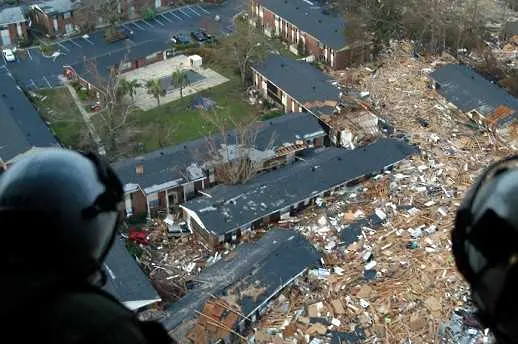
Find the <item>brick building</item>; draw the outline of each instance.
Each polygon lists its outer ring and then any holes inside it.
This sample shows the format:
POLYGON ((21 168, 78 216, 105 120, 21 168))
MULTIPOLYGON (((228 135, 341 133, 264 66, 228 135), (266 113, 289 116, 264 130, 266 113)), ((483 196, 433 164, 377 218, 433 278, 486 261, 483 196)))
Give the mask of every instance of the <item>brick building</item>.
MULTIPOLYGON (((103 21, 102 11, 99 4, 86 4, 81 0, 48 0, 32 5, 33 11, 31 15, 35 23, 41 28, 43 32, 53 36, 60 34, 67 34, 86 26, 98 27, 108 24, 103 21)), ((136 18, 141 16, 144 10, 148 8, 159 9, 172 5, 175 0, 120 0, 120 5, 121 19, 123 20, 136 18)))
POLYGON ((444 97, 450 107, 458 110, 466 114, 471 120, 480 125, 484 125, 490 129, 494 130, 510 126, 513 123, 518 122, 518 99, 514 97, 501 87, 489 81, 468 66, 457 64, 449 64, 439 68, 430 74, 432 82, 432 86, 438 93, 444 97))
POLYGON ((19 41, 27 38, 28 21, 25 15, 27 11, 26 7, 20 6, 10 7, 0 8, 0 47, 7 47, 15 45, 19 41))
POLYGON ((299 61, 280 55, 270 55, 261 63, 252 66, 253 78, 254 84, 263 95, 283 107, 285 112, 309 112, 318 117, 322 114, 332 114, 338 104, 341 94, 340 89, 336 86, 337 82, 333 79, 320 71, 307 62, 299 61))
POLYGON ((417 148, 395 139, 381 139, 361 149, 351 150, 329 147, 306 153, 301 159, 286 167, 263 174, 244 184, 230 185, 219 185, 206 191, 206 197, 195 198, 181 206, 188 228, 215 247, 225 242, 237 241, 249 232, 288 217, 303 209, 320 197, 328 196, 338 189, 362 178, 382 173, 400 161, 417 152, 417 148))
MULTIPOLYGON (((174 146, 158 150, 139 157, 118 161, 113 166, 125 186, 126 199, 125 203, 126 215, 146 213, 156 211, 170 213, 176 205, 182 204, 198 195, 202 191, 219 182, 218 177, 221 164, 217 157, 214 147, 227 148, 222 155, 235 160, 238 150, 245 148, 235 144, 235 132, 231 131, 225 135, 225 140, 219 135, 190 141, 174 146)), ((257 133, 252 147, 246 148, 247 158, 261 161, 262 169, 271 169, 294 161, 297 154, 323 145, 325 133, 316 119, 309 114, 293 114, 279 117, 266 122, 258 122, 257 127, 257 133)))
POLYGON ((102 80, 108 77, 113 71, 117 70, 121 73, 131 70, 143 67, 150 64, 165 60, 164 46, 162 42, 154 41, 150 41, 127 49, 119 50, 95 59, 85 61, 69 66, 64 66, 64 76, 70 80, 78 80, 81 84, 89 89, 95 89, 102 92, 102 80))
POLYGON ((84 13, 86 10, 80 0, 49 0, 32 5, 31 18, 33 22, 42 32, 47 34, 50 36, 69 34, 80 29, 81 26, 84 25, 87 20, 84 13))
POLYGON ((324 9, 312 4, 306 0, 250 0, 251 20, 261 26, 267 36, 275 36, 294 45, 295 52, 300 41, 307 55, 312 55, 317 59, 324 62, 335 69, 344 68, 347 62, 349 53, 345 35, 345 22, 341 16, 328 14, 324 9))

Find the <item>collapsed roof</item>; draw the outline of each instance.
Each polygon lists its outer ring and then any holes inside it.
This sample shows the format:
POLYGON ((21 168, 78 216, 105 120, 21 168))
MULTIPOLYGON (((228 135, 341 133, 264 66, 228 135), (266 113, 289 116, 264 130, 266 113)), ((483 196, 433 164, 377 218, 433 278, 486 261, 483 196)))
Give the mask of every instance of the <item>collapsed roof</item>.
POLYGON ((200 310, 212 295, 230 298, 234 293, 243 295, 235 300, 243 314, 248 316, 263 304, 276 295, 281 288, 309 267, 320 265, 319 255, 312 245, 297 232, 292 230, 272 229, 256 242, 240 244, 229 259, 223 259, 201 272, 197 279, 203 283, 191 290, 180 300, 171 306, 168 310, 169 316, 161 320, 165 327, 177 338, 182 339, 193 324, 189 321, 195 317, 195 310, 200 310), (251 286, 260 289, 260 293, 252 297, 247 295, 247 291, 251 286))

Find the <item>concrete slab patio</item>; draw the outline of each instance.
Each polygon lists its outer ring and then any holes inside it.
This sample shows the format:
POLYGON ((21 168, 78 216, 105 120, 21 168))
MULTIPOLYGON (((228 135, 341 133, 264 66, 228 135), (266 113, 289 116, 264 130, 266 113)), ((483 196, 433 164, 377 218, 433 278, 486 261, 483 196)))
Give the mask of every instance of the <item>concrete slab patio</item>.
MULTIPOLYGON (((184 55, 178 55, 173 58, 127 72, 120 75, 127 80, 139 80, 141 84, 145 84, 147 80, 160 79, 164 81, 170 80, 171 74, 178 69, 185 70, 190 70, 194 72, 189 74, 198 76, 191 79, 192 83, 182 91, 185 96, 190 95, 212 87, 215 87, 228 81, 228 79, 216 72, 203 66, 191 68, 188 57, 184 55)), ((147 93, 146 87, 138 88, 135 98, 135 102, 136 106, 143 110, 149 110, 156 107, 157 103, 155 98, 147 93)), ((161 105, 179 99, 180 95, 179 89, 169 89, 164 97, 160 98, 161 105)))

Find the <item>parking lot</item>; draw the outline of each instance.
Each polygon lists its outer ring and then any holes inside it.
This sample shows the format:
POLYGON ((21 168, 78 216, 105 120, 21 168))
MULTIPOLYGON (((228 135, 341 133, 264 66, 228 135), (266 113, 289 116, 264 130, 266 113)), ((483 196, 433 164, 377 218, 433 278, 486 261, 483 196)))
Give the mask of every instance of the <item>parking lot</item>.
POLYGON ((208 20, 212 20, 216 14, 222 18, 218 25, 221 35, 230 33, 232 29, 231 20, 233 14, 237 13, 236 1, 230 1, 222 5, 213 6, 207 5, 191 5, 178 8, 173 8, 159 14, 153 19, 148 21, 141 19, 124 23, 121 26, 128 30, 134 32, 127 39, 111 43, 105 42, 103 29, 87 36, 77 36, 61 40, 55 43, 59 55, 55 57, 47 57, 42 55, 39 47, 29 48, 24 58, 18 58, 16 62, 7 63, 3 58, 0 62, 0 68, 8 68, 20 85, 28 89, 34 89, 56 87, 61 85, 60 76, 63 70, 63 66, 73 65, 86 59, 94 59, 111 53, 130 49, 139 50, 139 44, 151 41, 159 41, 166 48, 169 43, 170 36, 174 33, 182 32, 187 34, 192 31, 200 29, 208 20))

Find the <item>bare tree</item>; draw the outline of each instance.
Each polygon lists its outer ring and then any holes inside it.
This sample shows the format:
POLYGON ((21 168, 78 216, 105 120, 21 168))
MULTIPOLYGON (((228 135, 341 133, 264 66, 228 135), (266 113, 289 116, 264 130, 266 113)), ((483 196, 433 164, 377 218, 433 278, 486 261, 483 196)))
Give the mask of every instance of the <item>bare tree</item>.
POLYGON ((85 11, 89 11, 90 15, 90 20, 97 20, 97 18, 101 18, 103 23, 108 25, 106 28, 106 36, 109 37, 113 36, 117 27, 121 21, 124 17, 124 13, 122 9, 123 5, 122 0, 112 0, 108 1, 100 0, 84 0, 83 4, 85 8, 85 11))
POLYGON ((229 66, 238 68, 242 83, 245 84, 250 71, 250 66, 255 63, 259 62, 264 59, 271 48, 270 44, 266 37, 256 28, 243 19, 236 19, 236 30, 234 34, 222 40, 221 45, 219 50, 220 60, 228 63, 229 66))
POLYGON ((90 61, 87 68, 89 76, 98 90, 102 106, 102 110, 93 116, 93 122, 106 151, 107 156, 109 160, 115 160, 130 153, 139 131, 134 124, 132 120, 132 116, 134 112, 134 101, 129 97, 125 96, 121 90, 121 78, 117 69, 112 69, 110 73, 102 74, 98 71, 95 62, 90 61))
MULTIPOLYGON (((484 32, 484 13, 488 11, 489 2, 478 0, 428 0, 424 2, 420 0, 337 0, 346 15, 346 19, 354 18, 360 22, 359 27, 364 27, 369 34, 360 38, 368 41, 372 48, 373 55, 377 55, 386 47, 391 40, 408 39, 414 41, 417 51, 433 53, 438 53, 446 49, 456 51, 461 48, 472 49, 478 48, 484 32)), ((359 25, 352 25, 353 30, 359 25)))
MULTIPOLYGON (((256 141, 262 125, 257 121, 258 117, 257 115, 252 116, 243 120, 237 121, 230 115, 216 112, 201 112, 202 119, 213 129, 212 134, 207 136, 208 156, 213 159, 209 162, 215 170, 216 180, 221 183, 230 184, 244 183, 254 177, 258 172, 264 168, 264 160, 256 158, 256 141)), ((275 139, 275 135, 272 135, 267 146, 262 148, 264 152, 272 149, 275 139)))

